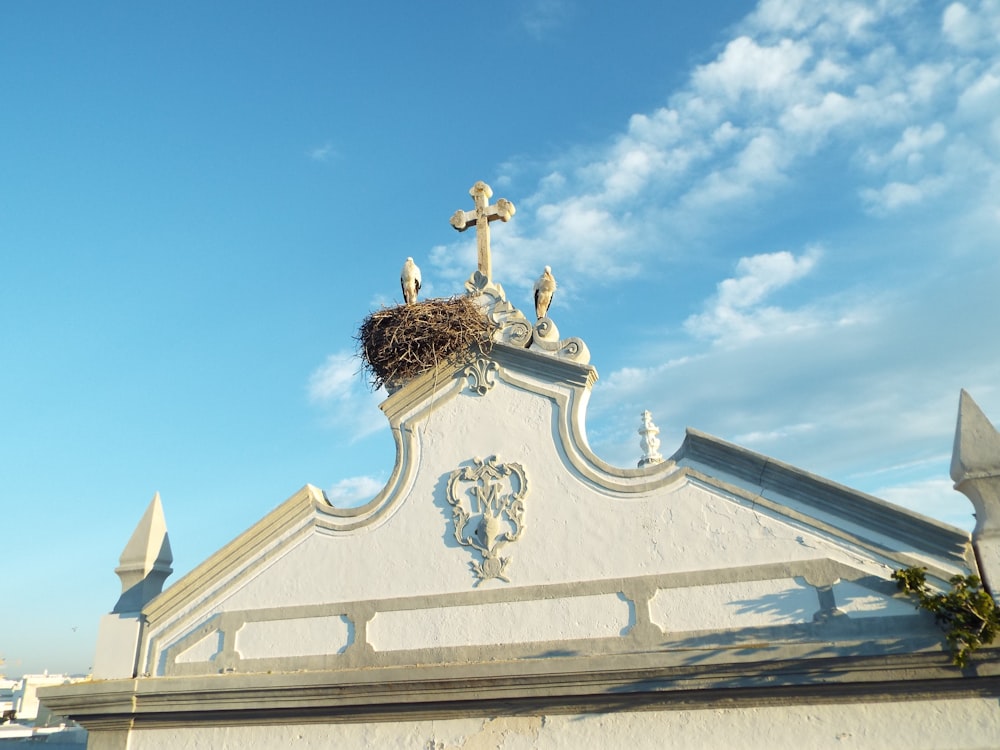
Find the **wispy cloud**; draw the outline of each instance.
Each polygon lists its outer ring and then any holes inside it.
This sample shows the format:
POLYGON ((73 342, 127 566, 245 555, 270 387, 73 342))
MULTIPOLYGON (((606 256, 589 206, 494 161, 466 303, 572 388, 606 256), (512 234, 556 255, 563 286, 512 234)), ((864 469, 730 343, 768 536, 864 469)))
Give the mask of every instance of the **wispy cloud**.
POLYGON ((572 7, 564 0, 531 0, 526 3, 521 11, 520 22, 530 35, 538 39, 542 39, 565 22, 572 12, 572 7))
POLYGON ((968 51, 983 48, 989 49, 995 47, 996 41, 1000 36, 1000 17, 995 0, 985 0, 984 2, 967 4, 953 2, 947 7, 942 16, 942 31, 946 39, 960 49, 968 51))
POLYGON ((384 391, 371 392, 364 379, 360 361, 352 352, 341 351, 329 355, 325 361, 310 374, 307 387, 308 396, 313 405, 320 409, 329 425, 347 430, 354 441, 387 427, 387 423, 377 407, 378 403, 386 397, 384 391))
POLYGON ((327 162, 337 157, 338 155, 331 142, 327 142, 322 145, 311 149, 307 153, 309 158, 315 161, 322 162, 327 162))
POLYGON ((900 292, 887 292, 871 297, 824 300, 816 313, 817 326, 796 332, 760 337, 747 346, 713 346, 694 356, 675 357, 666 364, 622 368, 597 383, 592 401, 590 437, 598 453, 625 465, 635 460, 630 434, 636 430, 634 413, 650 408, 661 430, 665 453, 681 442, 685 426, 693 426, 875 494, 896 484, 947 476, 959 389, 965 387, 996 403, 995 375, 1000 367, 1000 353, 981 342, 984 327, 968 324, 995 293, 989 289, 1000 276, 995 269, 991 275, 974 272, 950 280, 932 279, 900 292), (839 309, 853 313, 850 325, 843 324, 835 313, 839 309))
POLYGON ((708 301, 705 312, 689 317, 684 324, 684 328, 696 336, 711 339, 716 343, 729 345, 740 344, 768 335, 795 331, 814 326, 818 323, 815 312, 807 308, 791 311, 763 303, 771 294, 810 273, 821 255, 819 248, 811 247, 799 256, 783 251, 740 258, 737 264, 737 276, 723 280, 718 284, 715 296, 708 301))
MULTIPOLYGON (((788 188, 801 169, 821 157, 827 164, 827 179, 839 181, 862 209, 881 219, 937 201, 946 191, 964 196, 969 211, 992 200, 990 188, 1000 182, 1000 35, 991 32, 1000 22, 996 1, 950 5, 937 19, 914 2, 860 4, 851 2, 811 3, 766 0, 738 28, 714 59, 693 69, 686 83, 659 110, 634 114, 621 133, 602 146, 572 151, 548 164, 523 203, 527 209, 500 233, 506 281, 526 287, 545 263, 584 284, 637 276, 650 257, 676 258, 686 239, 713 231, 727 212, 758 206, 788 188)), ((467 237, 432 255, 440 276, 456 278, 467 275, 467 237)), ((514 164, 502 180, 517 183, 514 164)))
POLYGON ((308 390, 310 399, 314 402, 327 403, 333 401, 345 400, 351 396, 351 391, 357 378, 358 370, 358 362, 353 353, 342 351, 328 356, 325 362, 310 375, 308 390))
POLYGON ((734 442, 756 448, 787 439, 787 438, 811 432, 818 427, 815 423, 808 422, 782 426, 765 431, 758 430, 734 436, 734 442))
POLYGON ((860 190, 860 195, 868 211, 877 216, 885 216, 903 208, 920 204, 943 191, 948 186, 943 179, 928 177, 912 183, 893 181, 885 184, 878 188, 864 188, 860 190))
POLYGON ((385 480, 377 477, 364 475, 346 478, 338 481, 326 491, 327 497, 333 505, 343 508, 356 506, 372 499, 385 486, 385 480))

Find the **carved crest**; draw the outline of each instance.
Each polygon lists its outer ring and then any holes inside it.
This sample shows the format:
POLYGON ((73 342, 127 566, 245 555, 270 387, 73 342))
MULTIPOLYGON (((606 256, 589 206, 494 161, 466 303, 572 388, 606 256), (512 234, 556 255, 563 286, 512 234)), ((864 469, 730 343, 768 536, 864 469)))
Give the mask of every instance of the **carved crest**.
POLYGON ((496 383, 495 376, 500 367, 495 362, 484 357, 479 357, 471 363, 465 368, 464 373, 469 382, 469 390, 480 396, 485 395, 496 383))
POLYGON ((495 455, 484 460, 478 457, 472 460, 473 464, 451 472, 447 486, 447 499, 453 510, 454 535, 459 544, 476 550, 482 557, 482 562, 472 561, 471 566, 479 581, 496 578, 509 582, 506 571, 510 558, 500 556, 500 549, 521 537, 524 527, 524 497, 527 491, 527 481, 523 468, 517 463, 498 464, 495 455))

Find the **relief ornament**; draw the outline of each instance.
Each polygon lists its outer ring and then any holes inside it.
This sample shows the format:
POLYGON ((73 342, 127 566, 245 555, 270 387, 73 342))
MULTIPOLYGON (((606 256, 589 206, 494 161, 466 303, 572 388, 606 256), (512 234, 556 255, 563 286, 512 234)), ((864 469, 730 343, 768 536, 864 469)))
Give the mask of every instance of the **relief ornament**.
POLYGON ((501 549, 520 538, 524 528, 524 497, 527 491, 527 479, 522 467, 517 463, 498 464, 495 455, 484 459, 477 457, 472 459, 472 464, 451 472, 447 485, 447 499, 453 510, 454 536, 459 544, 477 551, 482 556, 482 561, 472 561, 470 565, 479 582, 495 578, 509 582, 506 571, 511 558, 500 556, 501 549))

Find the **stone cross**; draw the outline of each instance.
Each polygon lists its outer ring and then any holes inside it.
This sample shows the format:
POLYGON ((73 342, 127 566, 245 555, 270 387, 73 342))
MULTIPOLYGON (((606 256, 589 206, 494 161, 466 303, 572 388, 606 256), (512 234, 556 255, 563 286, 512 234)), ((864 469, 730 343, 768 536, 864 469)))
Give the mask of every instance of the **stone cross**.
POLYGON ((489 223, 498 219, 506 223, 515 213, 515 206, 507 199, 498 199, 495 205, 489 205, 489 200, 493 194, 491 189, 485 182, 479 181, 470 189, 470 195, 474 198, 475 209, 471 211, 457 210, 449 222, 458 231, 464 231, 471 226, 476 225, 478 270, 488 281, 492 281, 492 268, 491 264, 489 223))

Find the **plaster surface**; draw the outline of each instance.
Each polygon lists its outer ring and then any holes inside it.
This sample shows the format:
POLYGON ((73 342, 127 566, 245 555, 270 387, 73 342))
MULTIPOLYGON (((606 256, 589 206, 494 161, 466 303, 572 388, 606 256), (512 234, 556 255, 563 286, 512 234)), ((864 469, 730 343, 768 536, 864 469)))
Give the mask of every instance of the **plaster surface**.
POLYGON ((368 627, 369 642, 376 651, 384 651, 455 646, 501 644, 511 642, 551 641, 614 637, 624 634, 634 622, 628 601, 618 594, 570 597, 461 606, 413 611, 403 610, 376 614, 368 627))
POLYGON ((92 672, 95 679, 112 679, 125 678, 134 676, 136 660, 142 628, 139 613, 128 613, 124 614, 110 613, 101 618, 92 672))

